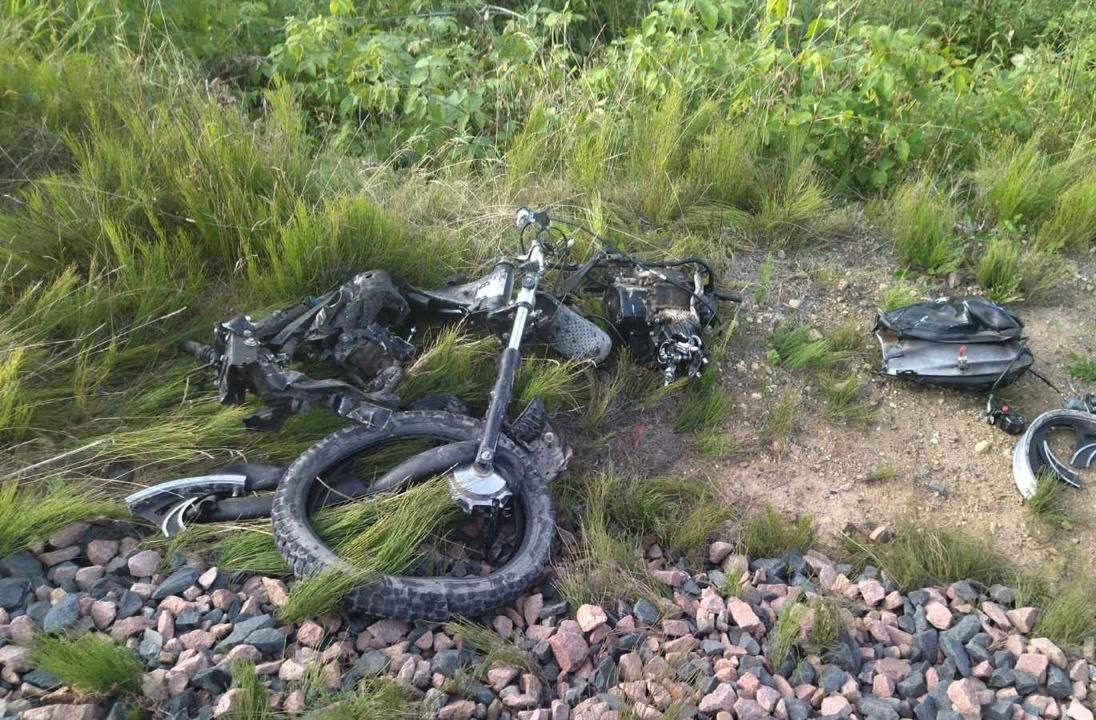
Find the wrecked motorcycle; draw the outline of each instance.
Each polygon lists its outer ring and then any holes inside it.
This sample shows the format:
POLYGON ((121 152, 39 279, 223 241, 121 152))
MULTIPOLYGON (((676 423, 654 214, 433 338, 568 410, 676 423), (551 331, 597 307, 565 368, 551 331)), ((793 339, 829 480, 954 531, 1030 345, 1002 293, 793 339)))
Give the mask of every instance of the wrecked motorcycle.
POLYGON ((716 276, 708 263, 696 258, 644 263, 605 244, 581 265, 566 260, 574 242, 546 213, 521 209, 515 217, 523 249, 519 258, 502 260, 480 279, 427 290, 400 284, 381 271, 364 272, 329 293, 254 322, 243 314, 215 326, 213 345, 187 344, 187 348, 216 370, 221 402, 241 403, 249 392, 258 395, 263 405, 245 421, 254 429, 277 429, 290 414, 320 406, 355 422, 319 441, 287 468, 253 464, 229 466, 213 474, 163 483, 127 497, 131 510, 173 536, 191 523, 271 516, 278 549, 298 578, 327 570, 355 570, 325 543, 312 524, 317 510, 381 493, 394 493, 432 477, 445 477, 452 500, 474 521, 475 565, 444 563, 439 574, 378 575, 343 598, 349 611, 407 619, 436 619, 479 613, 511 601, 533 582, 547 563, 556 526, 546 483, 565 469, 571 451, 551 425, 542 402, 535 400, 511 421, 507 415, 524 342, 540 340, 565 358, 602 362, 614 346, 606 328, 639 359, 658 367, 665 381, 698 375, 708 360, 702 334, 716 319, 716 301, 736 298, 718 293, 716 276), (396 332, 413 314, 434 317, 456 317, 493 331, 505 344, 483 418, 472 417, 460 399, 446 394, 428 396, 401 407, 397 391, 415 347, 396 332), (348 380, 314 380, 288 367, 291 360, 307 358, 336 365, 348 380), (569 305, 578 294, 602 293, 606 330, 569 305), (559 274, 554 288, 541 288, 549 272, 559 274))

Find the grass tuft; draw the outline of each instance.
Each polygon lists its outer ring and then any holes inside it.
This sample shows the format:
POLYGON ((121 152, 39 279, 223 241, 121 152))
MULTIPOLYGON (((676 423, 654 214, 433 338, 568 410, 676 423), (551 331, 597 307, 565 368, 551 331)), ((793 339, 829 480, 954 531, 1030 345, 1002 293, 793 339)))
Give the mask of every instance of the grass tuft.
POLYGON ((465 619, 459 619, 445 624, 445 631, 448 635, 461 637, 465 646, 475 650, 484 656, 483 670, 498 665, 508 665, 522 670, 527 673, 539 673, 539 667, 535 659, 512 641, 501 636, 492 629, 465 619))
POLYGON ((766 506, 765 510, 748 516, 741 532, 740 543, 743 552, 751 558, 779 558, 790 551, 805 552, 814 545, 817 531, 813 519, 807 515, 790 520, 777 513, 771 506, 766 506))
POLYGON ((825 596, 818 596, 809 603, 812 614, 809 631, 803 646, 807 654, 821 654, 830 648, 837 639, 841 631, 846 625, 846 620, 843 614, 841 607, 836 598, 825 596))
POLYGON ((908 306, 919 301, 921 296, 917 289, 908 284, 900 282, 889 286, 882 292, 879 298, 880 309, 884 312, 888 312, 899 308, 908 306))
POLYGON ((1035 227, 1053 208, 1060 192, 1070 178, 1067 162, 1053 163, 1040 149, 1041 139, 1037 134, 1022 144, 1015 138, 1009 138, 999 146, 983 154, 974 173, 984 208, 992 213, 998 222, 1035 227))
POLYGON ((689 171, 694 183, 706 199, 728 206, 747 210, 756 203, 759 174, 756 157, 757 145, 757 132, 746 123, 718 120, 700 139, 697 146, 690 155, 689 171))
POLYGON ((602 604, 618 598, 644 597, 658 605, 663 599, 661 588, 650 576, 640 556, 638 538, 623 538, 610 529, 609 521, 603 508, 587 509, 581 522, 581 537, 570 549, 570 556, 557 570, 556 586, 560 594, 573 608, 586 604, 602 604))
POLYGON ((102 696, 117 694, 137 694, 140 689, 141 663, 131 651, 108 638, 94 634, 87 634, 77 638, 37 635, 32 643, 31 665, 55 676, 64 684, 77 691, 102 696))
POLYGON ((831 224, 830 198, 816 175, 811 159, 799 160, 792 159, 779 179, 770 183, 767 191, 760 200, 757 211, 753 219, 757 234, 765 247, 777 249, 792 247, 803 247, 822 236, 831 224))
POLYGON ((1035 629, 1035 634, 1047 637, 1059 644, 1069 647, 1080 646, 1086 639, 1096 635, 1096 604, 1091 599, 1096 596, 1096 578, 1082 571, 1073 575, 1064 585, 1058 587, 1056 595, 1042 607, 1035 629))
POLYGON ((1088 383, 1096 383, 1096 357, 1085 357, 1075 354, 1071 356, 1069 364, 1067 366, 1067 371, 1072 378, 1088 383))
POLYGON ((363 718, 384 718, 388 720, 419 720, 424 717, 420 703, 414 700, 412 692, 388 678, 363 678, 354 689, 335 693, 324 693, 311 703, 315 707, 304 714, 304 720, 359 720, 363 718))
POLYGON ((684 553, 700 553, 713 533, 731 519, 732 509, 722 501, 708 482, 696 479, 625 477, 609 471, 571 479, 563 485, 556 483, 555 492, 566 494, 572 505, 580 508, 577 526, 581 528, 580 537, 571 549, 571 557, 560 569, 557 587, 574 608, 585 603, 599 604, 616 598, 641 596, 660 603, 662 595, 661 587, 650 578, 640 553, 641 537, 651 536, 665 548, 684 553))
POLYGON ((224 716, 229 720, 273 720, 275 713, 270 704, 269 695, 252 662, 242 659, 236 659, 229 665, 232 678, 231 688, 241 691, 232 711, 224 716))
POLYGON ((636 401, 653 394, 662 397, 662 391, 658 387, 658 378, 656 374, 640 366, 626 349, 615 353, 614 364, 608 375, 595 369, 590 371, 590 397, 582 423, 583 427, 589 430, 596 430, 602 426, 607 418, 627 406, 630 401, 636 401))
POLYGON ((797 422, 797 413, 800 402, 800 397, 798 393, 792 390, 788 390, 778 397, 774 398, 770 396, 766 401, 766 412, 759 435, 761 441, 771 444, 780 445, 787 442, 796 428, 797 422))
POLYGON ((50 485, 44 491, 22 485, 12 479, 0 484, 0 558, 46 538, 53 533, 72 523, 99 517, 113 517, 123 515, 124 509, 116 502, 111 500, 102 492, 73 483, 50 485))
POLYGON ((867 383, 862 382, 857 375, 852 375, 843 380, 823 381, 821 388, 825 404, 824 410, 827 417, 837 422, 849 424, 870 422, 875 416, 875 410, 872 406, 867 391, 867 383))
POLYGON ((835 350, 832 341, 806 325, 797 325, 786 322, 775 327, 771 339, 772 352, 769 354, 772 360, 790 369, 829 367, 844 359, 847 354, 835 350))
POLYGON ((962 580, 975 580, 988 586, 995 584, 1010 585, 1022 579, 1009 562, 995 553, 986 540, 955 531, 938 528, 916 528, 908 523, 898 527, 894 540, 884 544, 866 544, 848 536, 843 537, 843 545, 851 560, 858 565, 870 564, 879 568, 905 592, 930 586, 943 585, 962 580))
POLYGON ((957 268, 962 255, 962 249, 953 232, 957 216, 957 212, 946 196, 935 189, 926 178, 916 182, 908 182, 897 189, 890 198, 885 212, 886 220, 894 237, 897 254, 903 265, 934 275, 945 274, 957 268))
POLYGON ((1096 242, 1096 171, 1091 171, 1088 175, 1065 190, 1058 199, 1056 207, 1047 221, 1040 226, 1036 239, 1036 246, 1051 252, 1068 248, 1080 253, 1087 252, 1096 242))
POLYGON ((564 491, 570 495, 572 504, 576 495, 586 517, 606 517, 606 526, 620 537, 628 539, 651 536, 664 547, 683 553, 695 553, 701 551, 712 534, 732 518, 732 511, 721 498, 710 481, 700 478, 626 476, 607 471, 575 479, 564 491))
POLYGON ((795 588, 790 591, 778 613, 774 627, 770 634, 769 656, 774 668, 779 667, 796 644, 802 633, 802 623, 810 611, 806 604, 802 603, 802 592, 799 588, 795 588))
POLYGON ((1004 237, 998 237, 989 241, 978 261, 975 273, 976 280, 989 298, 999 303, 1008 303, 1018 299, 1022 280, 1020 265, 1022 250, 1020 243, 1015 239, 1004 237))
POLYGON ((1037 480, 1035 493, 1025 501, 1027 509, 1034 517, 1049 525, 1068 529, 1073 523, 1073 507, 1067 493, 1066 485, 1051 473, 1042 473, 1037 480))
POLYGON ((450 497, 447 481, 443 478, 434 478, 396 494, 385 493, 354 504, 356 508, 339 518, 339 522, 349 530, 333 547, 336 553, 355 568, 354 573, 330 569, 298 581, 291 590, 288 603, 280 611, 281 620, 291 622, 321 615, 334 609, 347 593, 378 574, 398 574, 406 570, 416 558, 421 544, 434 534, 448 526, 460 516, 460 511, 450 497))

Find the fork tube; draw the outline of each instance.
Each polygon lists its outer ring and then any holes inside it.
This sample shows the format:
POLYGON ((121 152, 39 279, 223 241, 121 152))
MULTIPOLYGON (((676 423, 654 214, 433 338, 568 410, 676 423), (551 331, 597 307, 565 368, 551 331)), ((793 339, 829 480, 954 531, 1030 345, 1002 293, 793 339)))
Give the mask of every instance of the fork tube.
POLYGON ((521 278, 521 287, 517 294, 515 314, 507 346, 501 357, 499 369, 490 397, 489 406, 485 417, 484 432, 473 466, 476 472, 485 475, 493 473, 493 463, 501 429, 511 398, 515 376, 521 360, 520 349, 526 323, 535 303, 537 285, 543 262, 539 246, 535 246, 530 255, 535 267, 521 278))

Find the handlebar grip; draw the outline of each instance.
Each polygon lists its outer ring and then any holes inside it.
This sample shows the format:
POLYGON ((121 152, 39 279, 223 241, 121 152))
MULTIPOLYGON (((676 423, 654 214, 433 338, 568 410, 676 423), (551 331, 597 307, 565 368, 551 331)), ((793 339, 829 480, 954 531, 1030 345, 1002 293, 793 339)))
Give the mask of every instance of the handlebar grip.
POLYGON ((216 351, 213 346, 195 341, 190 340, 180 343, 180 349, 185 352, 192 355, 207 365, 212 365, 216 360, 216 351))

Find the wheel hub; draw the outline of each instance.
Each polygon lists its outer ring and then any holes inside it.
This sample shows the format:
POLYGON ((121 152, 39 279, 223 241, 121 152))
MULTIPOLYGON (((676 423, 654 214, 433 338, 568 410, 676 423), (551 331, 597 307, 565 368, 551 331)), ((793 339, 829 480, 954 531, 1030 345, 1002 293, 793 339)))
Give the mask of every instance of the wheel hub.
POLYGON ((454 500, 467 514, 477 507, 489 507, 497 506, 512 495, 504 478, 495 471, 482 472, 477 470, 472 463, 455 468, 450 477, 450 491, 454 500))

